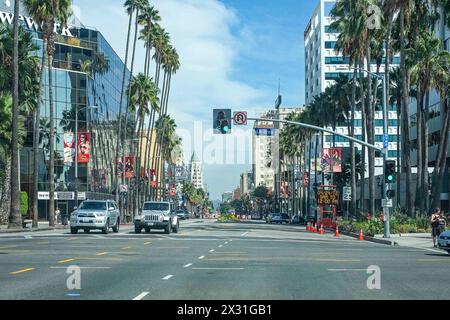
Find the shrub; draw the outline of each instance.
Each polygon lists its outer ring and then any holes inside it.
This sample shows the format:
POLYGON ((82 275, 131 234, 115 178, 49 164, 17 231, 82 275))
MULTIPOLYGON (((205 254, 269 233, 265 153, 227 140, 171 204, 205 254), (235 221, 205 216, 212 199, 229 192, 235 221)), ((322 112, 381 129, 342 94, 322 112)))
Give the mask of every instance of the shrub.
POLYGON ((22 216, 26 216, 28 212, 28 194, 25 192, 20 192, 20 211, 22 216))

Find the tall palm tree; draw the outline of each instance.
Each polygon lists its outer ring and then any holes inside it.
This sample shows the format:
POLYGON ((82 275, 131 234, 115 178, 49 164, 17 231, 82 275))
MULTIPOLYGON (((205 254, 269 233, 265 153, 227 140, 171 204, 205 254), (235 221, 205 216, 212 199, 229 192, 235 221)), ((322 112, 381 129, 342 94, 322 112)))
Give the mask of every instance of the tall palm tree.
POLYGON ((19 197, 20 189, 19 180, 19 170, 18 166, 19 152, 19 123, 18 125, 19 117, 19 41, 19 1, 15 1, 14 9, 13 36, 13 82, 11 94, 13 99, 12 112, 12 124, 11 147, 11 189, 10 187, 11 197, 10 212, 8 228, 22 228, 19 197))
POLYGON ((159 11, 152 6, 148 5, 143 8, 141 13, 138 18, 138 23, 145 27, 141 31, 141 36, 138 38, 145 41, 146 53, 145 57, 144 70, 144 74, 147 75, 149 74, 151 58, 152 40, 152 35, 154 32, 154 27, 157 22, 161 21, 161 17, 159 15, 159 11))

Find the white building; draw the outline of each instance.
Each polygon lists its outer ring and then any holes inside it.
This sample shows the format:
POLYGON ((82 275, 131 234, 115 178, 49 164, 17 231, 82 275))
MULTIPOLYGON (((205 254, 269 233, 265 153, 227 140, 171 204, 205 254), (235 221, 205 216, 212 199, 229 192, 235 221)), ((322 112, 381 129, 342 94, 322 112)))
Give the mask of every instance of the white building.
MULTIPOLYGON (((276 155, 274 155, 275 149, 274 147, 275 137, 274 123, 269 121, 255 121, 253 128, 252 137, 253 176, 255 188, 261 185, 265 186, 270 190, 274 190, 274 186, 275 164, 273 160, 276 155)), ((274 114, 273 111, 259 116, 259 118, 274 118, 274 114)))
POLYGON ((194 151, 192 155, 190 164, 189 169, 190 167, 190 180, 195 189, 203 189, 203 179, 201 163, 194 151))
MULTIPOLYGON (((339 53, 334 50, 339 34, 334 31, 330 26, 334 20, 330 17, 330 13, 337 0, 320 0, 304 32, 305 52, 305 94, 306 104, 312 103, 314 97, 325 91, 326 88, 334 83, 334 79, 338 78, 342 74, 353 77, 353 70, 349 68, 349 63, 348 58, 339 53)), ((397 126, 398 122, 396 110, 396 106, 388 106, 388 132, 389 136, 388 157, 397 161, 397 126)), ((376 111, 374 120, 375 130, 375 145, 381 148, 383 147, 383 111, 376 111)), ((355 111, 355 137, 361 139, 363 126, 361 112, 355 111)), ((383 170, 383 161, 381 153, 377 152, 375 160, 375 175, 381 175, 383 170)), ((333 139, 332 135, 325 133, 318 149, 325 148, 329 148, 333 146, 333 139)), ((343 138, 336 136, 335 141, 335 147, 350 147, 349 141, 343 138)), ((346 124, 338 123, 336 129, 338 133, 349 135, 348 129, 346 124)), ((399 56, 393 56, 392 61, 392 68, 399 64, 399 56)), ((370 71, 376 72, 376 65, 375 63, 370 66, 370 71)), ((380 75, 384 74, 384 61, 380 68, 380 75)), ((368 177, 368 163, 366 163, 366 177, 368 177)), ((361 151, 361 145, 355 144, 356 145, 361 151)), ((365 65, 366 71, 369 67, 365 65)), ((367 158, 367 148, 366 150, 366 160, 367 158)))

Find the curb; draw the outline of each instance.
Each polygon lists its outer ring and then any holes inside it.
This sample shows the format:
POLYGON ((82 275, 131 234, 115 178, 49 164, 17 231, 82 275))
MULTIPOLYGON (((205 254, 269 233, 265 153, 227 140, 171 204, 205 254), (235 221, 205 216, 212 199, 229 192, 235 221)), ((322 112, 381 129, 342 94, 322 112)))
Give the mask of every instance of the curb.
POLYGON ((17 229, 4 229, 0 230, 0 234, 5 233, 19 233, 28 232, 32 232, 49 231, 62 229, 60 230, 65 230, 67 229, 59 228, 49 227, 45 227, 43 228, 39 228, 31 229, 33 228, 27 229, 29 228, 17 229))
MULTIPOLYGON (((382 239, 376 238, 369 236, 363 236, 364 240, 376 243, 388 245, 393 246, 397 246, 400 245, 396 242, 392 240, 382 239)), ((352 237, 357 239, 359 238, 359 234, 351 232, 340 230, 339 229, 340 234, 341 234, 352 237)), ((334 232, 334 229, 328 229, 328 228, 325 230, 332 232, 334 232)))

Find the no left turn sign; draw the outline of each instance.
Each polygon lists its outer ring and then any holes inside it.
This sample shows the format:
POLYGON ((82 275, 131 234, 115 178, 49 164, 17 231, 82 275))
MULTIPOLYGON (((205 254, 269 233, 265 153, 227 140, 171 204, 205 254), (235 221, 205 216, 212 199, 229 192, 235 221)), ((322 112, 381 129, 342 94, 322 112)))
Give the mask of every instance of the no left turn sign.
POLYGON ((242 111, 238 111, 233 113, 233 118, 235 125, 247 125, 247 112, 242 111))

